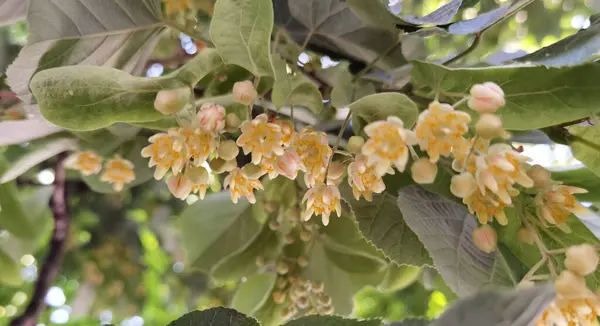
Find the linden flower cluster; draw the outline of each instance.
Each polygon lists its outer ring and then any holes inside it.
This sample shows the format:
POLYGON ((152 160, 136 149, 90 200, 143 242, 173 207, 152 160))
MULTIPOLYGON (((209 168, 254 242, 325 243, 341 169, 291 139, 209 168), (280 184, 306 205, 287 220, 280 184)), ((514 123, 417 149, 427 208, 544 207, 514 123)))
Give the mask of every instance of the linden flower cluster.
MULTIPOLYGON (((115 191, 121 191, 124 187, 124 185, 133 182, 135 179, 134 164, 128 160, 122 158, 117 154, 111 159, 104 163, 104 169, 100 175, 100 180, 106 182, 111 183, 115 191)), ((103 168, 103 158, 93 151, 85 151, 81 152, 77 152, 69 156, 65 161, 65 167, 79 171, 85 176, 88 176, 100 173, 103 168)))
POLYGON ((561 273, 555 282, 555 286, 557 295, 554 301, 542 315, 534 326, 599 326, 598 318, 600 315, 600 298, 587 288, 584 277, 594 272, 597 268, 599 262, 599 258, 595 248, 587 244, 572 246, 567 250, 566 254, 565 265, 567 269, 561 273))

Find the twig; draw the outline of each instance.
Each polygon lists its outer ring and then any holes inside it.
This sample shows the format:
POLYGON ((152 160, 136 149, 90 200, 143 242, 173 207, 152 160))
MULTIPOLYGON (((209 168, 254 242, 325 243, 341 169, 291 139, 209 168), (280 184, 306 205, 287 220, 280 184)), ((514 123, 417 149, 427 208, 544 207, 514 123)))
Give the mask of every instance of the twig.
POLYGON ((349 110, 338 135, 331 155, 328 162, 324 176, 324 183, 327 184, 327 177, 329 170, 331 164, 333 159, 334 154, 338 151, 339 144, 344 133, 346 128, 348 125, 351 119, 351 111, 349 110))
POLYGON ((359 79, 363 77, 369 70, 373 68, 376 63, 382 58, 385 57, 393 51, 401 44, 401 39, 403 39, 399 36, 397 42, 388 48, 383 52, 380 54, 370 62, 360 71, 353 77, 353 82, 355 82, 359 79))
POLYGON ((460 53, 454 57, 442 63, 442 65, 448 65, 453 63, 461 59, 472 52, 473 51, 477 48, 481 40, 482 32, 475 34, 475 37, 473 41, 469 47, 461 53, 460 53))
POLYGON ((66 155, 60 154, 56 163, 54 189, 50 202, 50 207, 53 214, 54 224, 54 228, 50 242, 50 249, 47 257, 42 266, 36 282, 32 298, 22 315, 13 320, 10 325, 13 326, 35 326, 45 308, 45 298, 49 288, 57 278, 59 272, 66 247, 69 230, 69 223, 70 219, 68 214, 66 196, 65 184, 66 174, 63 165, 66 155))

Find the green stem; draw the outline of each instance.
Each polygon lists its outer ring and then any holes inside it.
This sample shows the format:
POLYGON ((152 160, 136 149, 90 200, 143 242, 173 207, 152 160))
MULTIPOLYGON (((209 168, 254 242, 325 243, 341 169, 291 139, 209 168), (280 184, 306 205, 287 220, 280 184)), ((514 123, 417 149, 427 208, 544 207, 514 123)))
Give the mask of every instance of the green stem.
POLYGON ((353 79, 353 82, 355 82, 362 77, 370 70, 371 70, 378 61, 382 58, 386 56, 396 49, 401 43, 401 38, 399 37, 397 42, 381 53, 374 59, 364 68, 355 75, 353 79))
MULTIPOLYGON (((249 121, 252 120, 252 113, 254 102, 254 100, 248 107, 248 119, 249 121)), ((254 88, 257 89, 260 82, 260 76, 256 77, 255 77, 253 85, 254 88)))
POLYGON ((344 132, 351 118, 351 111, 349 110, 347 115, 343 123, 340 131, 337 137, 336 141, 334 145, 333 150, 328 162, 324 176, 324 182, 326 185, 327 181, 327 176, 335 153, 338 149, 339 145, 340 142, 344 132))
POLYGON ((475 34, 475 37, 473 41, 469 47, 461 53, 460 53, 454 57, 441 64, 443 65, 449 65, 461 59, 466 56, 472 52, 477 48, 480 43, 482 35, 482 32, 475 34))

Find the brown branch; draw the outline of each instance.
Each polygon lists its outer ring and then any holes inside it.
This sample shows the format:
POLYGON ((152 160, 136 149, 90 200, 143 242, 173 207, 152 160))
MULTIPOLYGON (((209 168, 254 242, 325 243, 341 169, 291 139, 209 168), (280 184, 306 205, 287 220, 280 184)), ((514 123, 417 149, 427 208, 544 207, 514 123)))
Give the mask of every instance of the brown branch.
POLYGON ((458 54, 454 57, 442 63, 442 65, 449 65, 453 63, 458 61, 469 54, 477 48, 481 40, 482 34, 482 32, 480 32, 475 34, 475 37, 473 41, 469 47, 462 52, 458 54))
POLYGON ((54 184, 55 188, 50 201, 50 207, 53 214, 54 224, 54 228, 50 244, 50 249, 48 255, 41 268, 40 273, 36 282, 32 298, 23 314, 12 321, 10 326, 33 326, 37 325, 39 318, 45 307, 45 298, 49 288, 54 282, 58 276, 64 254, 67 244, 67 240, 69 232, 69 224, 70 220, 67 208, 65 184, 65 171, 63 165, 66 154, 62 153, 57 159, 55 171, 55 180, 54 184))

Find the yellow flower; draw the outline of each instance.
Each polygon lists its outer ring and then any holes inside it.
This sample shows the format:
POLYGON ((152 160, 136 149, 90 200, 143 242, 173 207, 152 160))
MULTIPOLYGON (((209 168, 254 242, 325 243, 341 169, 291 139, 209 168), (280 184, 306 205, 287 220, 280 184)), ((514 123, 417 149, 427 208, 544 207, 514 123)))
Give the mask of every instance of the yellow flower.
POLYGON ((103 172, 100 176, 100 180, 106 182, 113 184, 113 189, 116 191, 121 191, 125 184, 133 182, 135 179, 135 173, 133 170, 134 166, 133 163, 125 159, 122 159, 118 154, 114 158, 105 163, 103 172))
POLYGON ((534 187, 533 181, 527 174, 527 166, 525 163, 529 158, 513 150, 509 145, 498 143, 490 146, 487 155, 478 155, 475 161, 477 169, 475 175, 480 191, 484 196, 488 188, 492 193, 496 194, 501 201, 508 205, 512 203, 511 196, 518 194, 513 186, 516 183, 526 188, 534 187))
POLYGON ((306 202, 306 210, 302 217, 306 222, 311 218, 313 214, 321 215, 323 225, 327 226, 329 222, 329 215, 335 210, 338 217, 341 216, 341 196, 337 187, 332 185, 326 185, 322 183, 319 183, 307 191, 304 196, 302 202, 306 202))
POLYGON ((451 105, 442 103, 436 101, 429 104, 429 108, 420 114, 418 120, 415 130, 417 141, 421 149, 427 152, 432 163, 436 163, 441 156, 447 157, 451 154, 453 147, 460 144, 464 134, 469 130, 468 123, 472 120, 467 113, 459 111, 455 111, 451 105))
POLYGON ((207 190, 211 184, 212 178, 207 169, 201 165, 197 167, 189 168, 186 173, 190 180, 192 184, 191 191, 193 193, 198 193, 198 197, 201 199, 204 199, 207 190))
POLYGON ((189 178, 184 173, 179 175, 174 175, 170 177, 167 181, 167 185, 169 190, 175 197, 179 199, 184 200, 188 197, 192 190, 193 185, 189 178))
POLYGON ((292 180, 295 180, 299 171, 306 171, 301 158, 296 151, 288 149, 284 153, 283 155, 277 157, 274 168, 277 173, 286 177, 292 180))
POLYGON ((287 120, 275 120, 273 123, 279 126, 280 126, 281 130, 282 138, 283 145, 286 147, 290 145, 294 132, 294 128, 291 121, 287 120))
POLYGON ((291 147, 298 155, 302 159, 302 164, 306 169, 304 177, 304 181, 308 187, 312 187, 317 182, 321 182, 324 180, 326 168, 330 157, 332 154, 332 149, 329 147, 327 135, 322 132, 304 130, 304 131, 295 134, 293 141, 292 139, 291 147))
POLYGON ((489 147, 490 141, 489 139, 485 139, 481 137, 476 137, 467 139, 463 138, 455 145, 453 149, 452 154, 455 158, 452 163, 452 168, 456 171, 461 173, 463 166, 466 163, 466 171, 471 173, 475 173, 476 167, 475 160, 478 152, 481 153, 486 153, 489 147), (473 152, 469 157, 469 161, 470 162, 465 162, 470 151, 473 146, 473 152))
POLYGON ((277 162, 277 157, 272 157, 268 158, 264 157, 259 165, 263 172, 267 174, 269 179, 271 180, 277 177, 279 174, 275 166, 277 162))
POLYGON ((245 121, 240 127, 242 134, 237 141, 238 146, 242 147, 244 154, 252 153, 252 163, 259 164, 264 156, 266 158, 283 154, 283 143, 281 129, 277 124, 271 123, 268 122, 268 118, 266 114, 261 114, 251 121, 245 121))
POLYGON ((573 194, 587 193, 587 190, 581 188, 561 185, 555 185, 550 187, 547 191, 541 192, 536 196, 536 203, 538 216, 551 224, 556 225, 566 232, 570 232, 569 228, 565 223, 566 219, 574 213, 585 214, 588 210, 580 204, 579 204, 573 194))
POLYGON ((535 325, 536 326, 599 326, 598 319, 600 315, 600 306, 597 299, 590 298, 586 299, 566 300, 556 299, 542 315, 535 325))
POLYGON ((378 121, 371 123, 364 128, 365 133, 370 137, 362 148, 362 154, 366 156, 368 166, 375 166, 375 170, 378 175, 383 176, 394 166, 401 172, 404 171, 408 158, 408 150, 407 145, 411 145, 409 131, 404 129, 402 120, 396 117, 390 116, 384 121, 378 121))
POLYGON ((76 170, 80 171, 83 175, 88 176, 93 174, 97 174, 101 170, 102 166, 102 157, 92 151, 87 151, 83 152, 78 152, 71 155, 66 159, 65 163, 65 167, 76 170))
POLYGON ((250 203, 254 204, 257 201, 253 192, 255 189, 262 190, 263 186, 259 180, 246 177, 241 168, 236 168, 230 172, 230 174, 224 179, 224 188, 229 188, 230 195, 233 202, 237 204, 239 197, 246 197, 250 203))
POLYGON ((367 201, 372 201, 373 197, 373 193, 382 193, 385 189, 385 185, 382 179, 382 177, 377 174, 373 166, 367 166, 366 159, 363 155, 357 155, 355 161, 349 164, 348 169, 348 182, 352 189, 355 199, 359 200, 361 196, 364 196, 367 201))
POLYGON ((175 139, 174 146, 175 150, 183 148, 186 160, 192 160, 194 166, 199 166, 204 163, 213 152, 217 149, 218 143, 216 136, 212 133, 203 131, 204 130, 198 128, 194 129, 190 128, 180 128, 177 130, 169 130, 169 134, 175 139))
POLYGON ((463 199, 463 203, 466 204, 471 214, 475 214, 481 224, 486 224, 495 218, 500 225, 505 225, 509 222, 504 212, 504 208, 506 205, 499 200, 498 197, 493 194, 482 195, 481 192, 476 190, 469 196, 463 199))
POLYGON ((142 157, 150 158, 149 163, 149 167, 157 166, 154 173, 154 178, 157 180, 161 180, 170 168, 174 174, 179 174, 187 161, 182 148, 175 150, 175 139, 167 133, 159 133, 150 137, 149 140, 151 144, 142 149, 141 154, 142 157))

